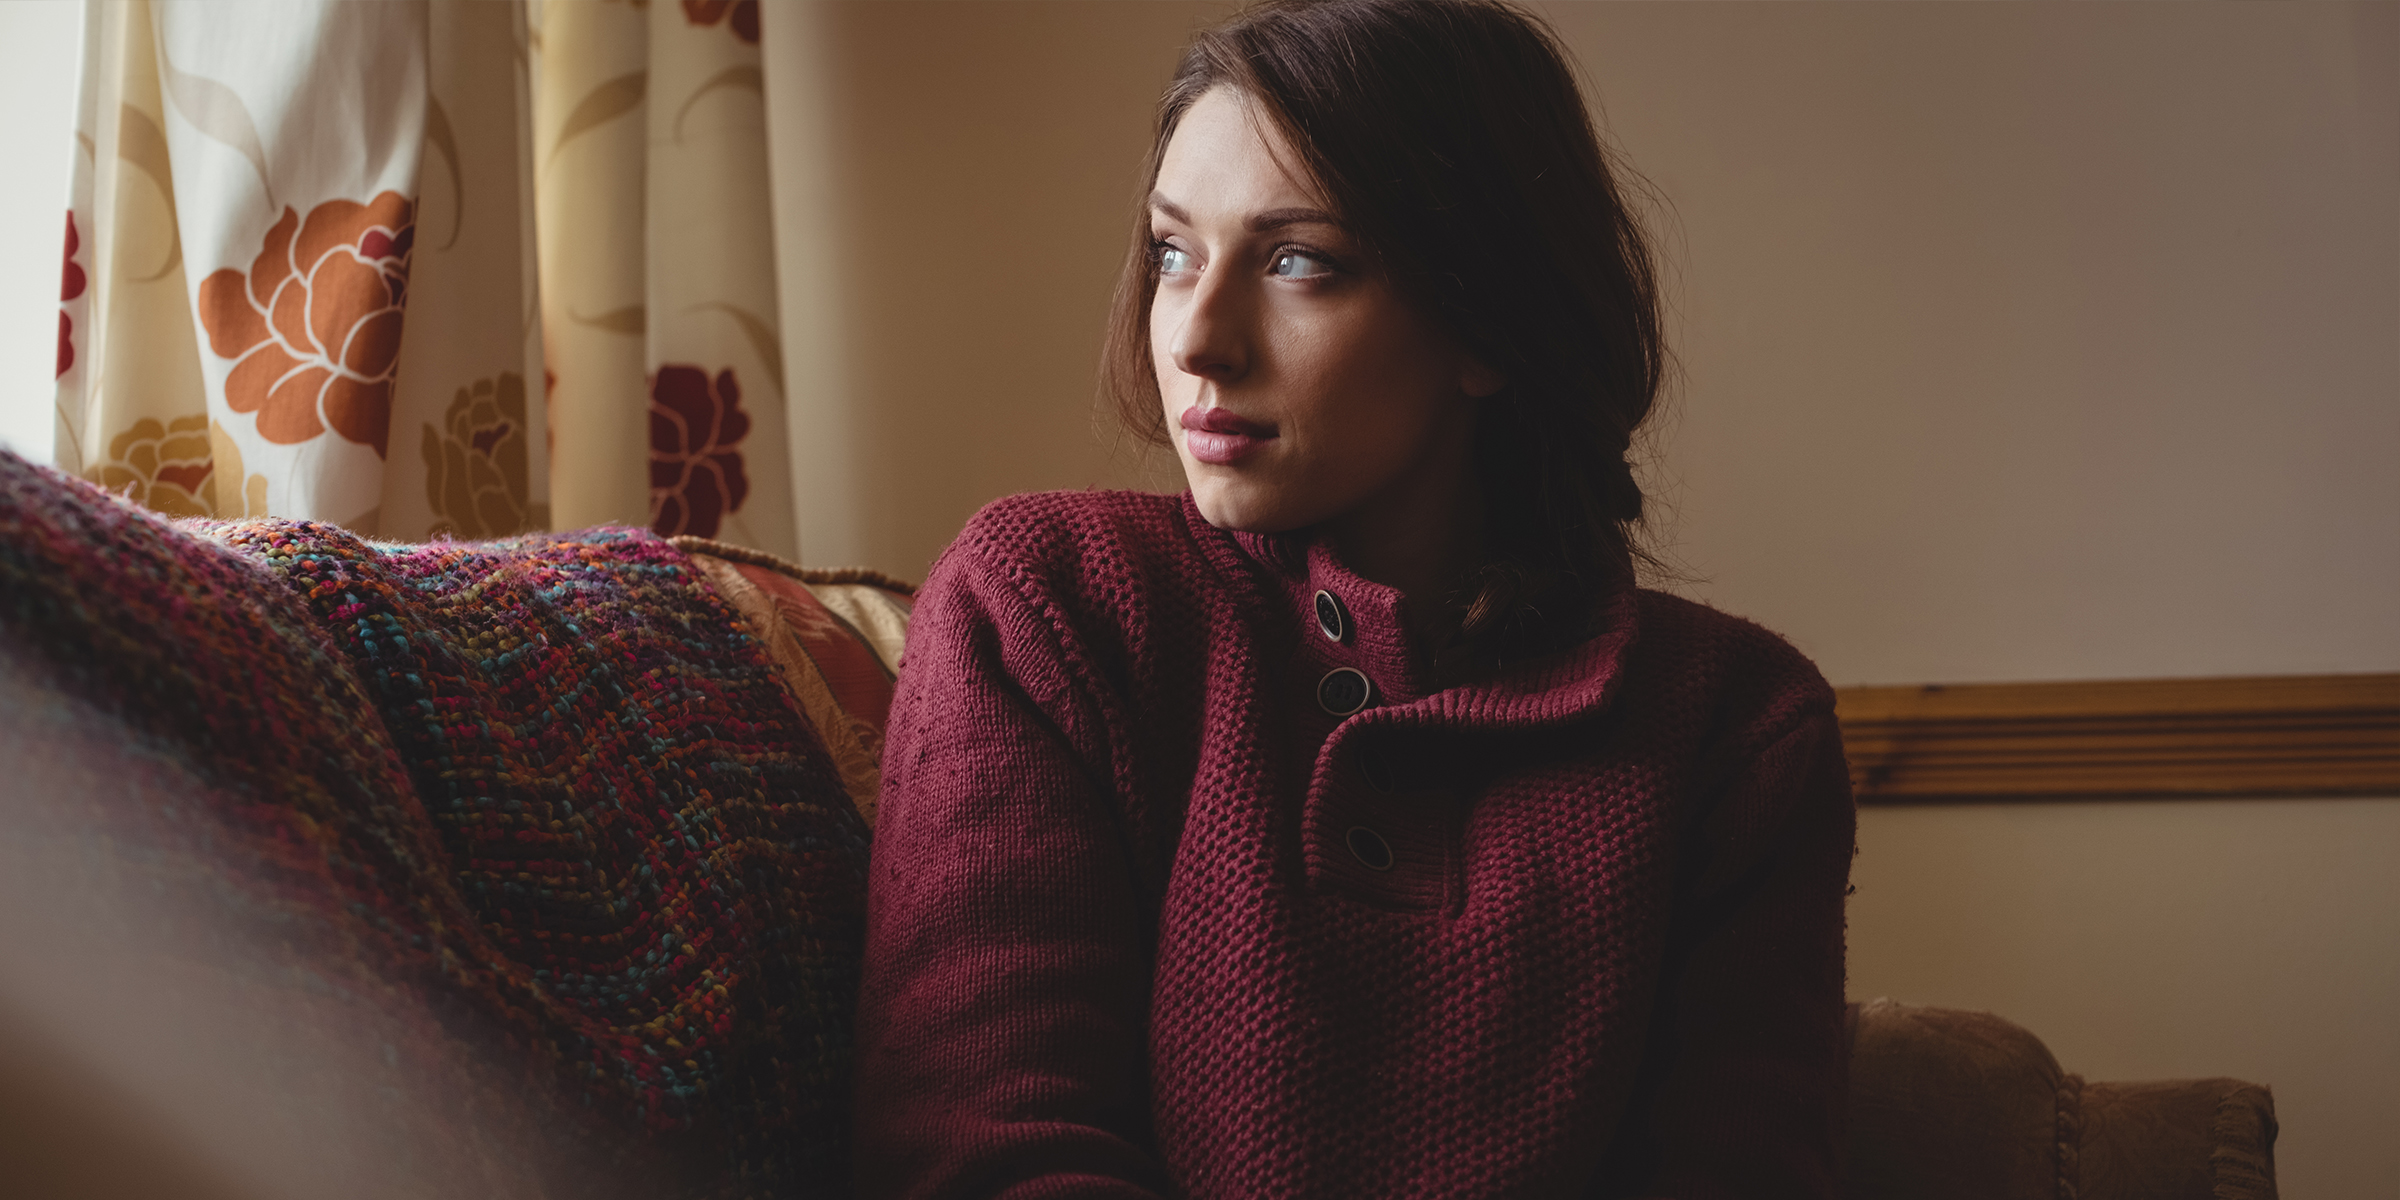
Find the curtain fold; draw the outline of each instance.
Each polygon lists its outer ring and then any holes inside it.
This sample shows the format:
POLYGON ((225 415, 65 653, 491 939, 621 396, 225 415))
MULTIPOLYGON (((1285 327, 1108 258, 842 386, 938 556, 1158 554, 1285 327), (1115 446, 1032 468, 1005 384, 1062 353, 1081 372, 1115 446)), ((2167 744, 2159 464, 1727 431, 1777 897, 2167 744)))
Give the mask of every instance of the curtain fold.
POLYGON ((382 539, 488 538, 560 524, 626 523, 719 538, 796 558, 755 2, 616 3, 461 0, 256 0, 240 5, 128 3, 88 3, 60 316, 57 464, 167 514, 320 518, 382 539))
POLYGON ((390 467, 384 494, 385 536, 487 538, 550 526, 548 436, 541 387, 545 365, 538 284, 535 203, 531 174, 530 42, 520 7, 474 0, 432 0, 427 10, 428 85, 415 264, 398 373, 400 396, 394 415, 390 467))

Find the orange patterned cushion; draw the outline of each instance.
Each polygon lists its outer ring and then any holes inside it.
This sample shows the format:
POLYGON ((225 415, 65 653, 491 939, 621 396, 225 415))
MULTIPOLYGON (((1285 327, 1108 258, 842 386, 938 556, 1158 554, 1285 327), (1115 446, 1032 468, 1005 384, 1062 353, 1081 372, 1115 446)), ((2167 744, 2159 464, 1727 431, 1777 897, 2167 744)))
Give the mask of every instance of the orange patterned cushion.
POLYGON ((911 602, 909 585, 867 572, 809 570, 754 551, 694 538, 674 540, 764 644, 796 706, 825 744, 860 815, 872 826, 880 787, 879 758, 911 602))

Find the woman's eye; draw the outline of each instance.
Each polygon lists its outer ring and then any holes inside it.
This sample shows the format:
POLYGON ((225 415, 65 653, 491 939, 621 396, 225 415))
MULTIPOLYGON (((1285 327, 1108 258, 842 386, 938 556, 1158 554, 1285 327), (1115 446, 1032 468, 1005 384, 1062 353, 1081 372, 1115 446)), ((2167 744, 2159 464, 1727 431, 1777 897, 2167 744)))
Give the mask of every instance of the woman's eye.
POLYGON ((1328 262, 1312 255, 1292 250, 1277 252, 1269 273, 1282 278, 1312 278, 1332 273, 1333 267, 1328 262))
POLYGON ((1171 275, 1184 273, 1193 267, 1193 256, 1187 251, 1168 244, 1160 243, 1157 252, 1158 271, 1163 275, 1171 275))

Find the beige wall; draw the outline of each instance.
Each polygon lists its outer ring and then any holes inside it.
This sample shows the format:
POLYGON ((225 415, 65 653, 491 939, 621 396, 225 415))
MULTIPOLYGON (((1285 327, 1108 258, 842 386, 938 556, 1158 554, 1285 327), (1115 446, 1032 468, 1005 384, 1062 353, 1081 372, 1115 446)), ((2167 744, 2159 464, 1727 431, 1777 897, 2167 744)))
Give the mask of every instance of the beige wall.
POLYGON ((1162 3, 828 3, 775 7, 764 22, 787 348, 794 374, 794 447, 803 555, 810 563, 861 563, 916 579, 969 516, 991 498, 1017 491, 1162 481, 1093 409, 1099 338, 1117 266, 1125 251, 1153 103, 1187 33, 1226 5, 1162 3))
POLYGON ((53 405, 64 210, 67 206, 82 16, 75 0, 12 0, 0 5, 0 114, 0 161, 8 165, 0 180, 0 444, 38 462, 49 462, 55 422, 53 405))
MULTIPOLYGON (((2400 9, 2393 6, 2027 5, 1556 5, 1549 9, 1600 90, 1613 131, 1670 204, 1686 385, 1655 472, 1695 594, 1789 633, 1839 684, 2400 670, 2400 166, 2400 9)), ((1875 809, 1863 813, 1851 916, 1852 994, 1999 1011, 2043 1035, 2068 1069, 2115 1080, 2225 1074, 2271 1083, 2285 1124, 2279 1164, 2290 1195, 2389 1195, 2400 1152, 2400 799, 1875 809)))
POLYGON ((2400 669, 2400 190, 2400 9, 2392 5, 2034 5, 1559 5, 1551 9, 1603 95, 1616 135, 1670 202, 1687 386, 1656 477, 1678 518, 1677 543, 1707 599, 1785 629, 1842 684, 2400 669))
MULTIPOLYGON (((1802 5, 1549 5, 1630 156, 1660 190, 1685 378, 1652 474, 1692 593, 1786 631, 1840 684, 2400 669, 2400 217, 2400 9, 2392 5, 1802 5)), ((767 22, 788 340, 812 373, 801 438, 804 555, 918 575, 967 514, 996 494, 1140 479, 1092 415, 1093 364, 1150 108, 1184 32, 1220 5, 983 2, 778 7, 767 22)), ((2101 1079, 2230 1074, 2272 1083, 2284 1118, 2283 1181, 2293 1196, 2382 1194, 2400 1164, 2400 959, 2400 799, 1876 809, 1864 815, 1851 921, 1853 994, 1996 1010, 2035 1029, 2071 1068, 2101 1079)))

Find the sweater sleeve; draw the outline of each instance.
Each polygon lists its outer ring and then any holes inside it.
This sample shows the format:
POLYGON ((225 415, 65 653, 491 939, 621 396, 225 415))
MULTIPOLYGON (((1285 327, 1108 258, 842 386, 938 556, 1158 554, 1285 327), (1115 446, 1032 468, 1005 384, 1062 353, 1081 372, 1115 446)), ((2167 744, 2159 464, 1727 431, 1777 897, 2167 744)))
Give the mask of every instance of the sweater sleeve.
POLYGON ((1154 1197, 1171 1190, 1150 1143, 1146 1038, 1150 959, 1120 822, 1106 803, 1108 752, 1090 690, 1062 649, 1060 623, 998 570, 954 549, 920 595, 885 742, 885 785, 872 859, 864 974, 858 1015, 857 1166, 862 1197, 1154 1197))
POLYGON ((1610 1155, 1616 1194, 1700 1200, 1774 1195, 1834 1198, 1842 1194, 1847 1067, 1844 1031, 1844 907, 1855 833, 1855 812, 1837 725, 1829 708, 1815 711, 1772 741, 1700 816, 1678 900, 1641 1079, 1610 1155))

